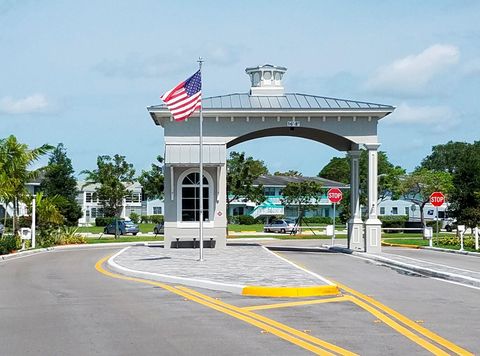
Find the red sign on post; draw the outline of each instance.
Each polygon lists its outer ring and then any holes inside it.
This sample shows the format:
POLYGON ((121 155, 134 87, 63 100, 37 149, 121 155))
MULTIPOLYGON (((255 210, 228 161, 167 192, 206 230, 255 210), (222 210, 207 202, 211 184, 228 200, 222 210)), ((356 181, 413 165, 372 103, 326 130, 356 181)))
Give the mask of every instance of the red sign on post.
POLYGON ((331 203, 337 203, 341 201, 343 197, 343 195, 340 189, 336 188, 332 188, 328 190, 327 195, 328 198, 331 203))
POLYGON ((444 197, 443 193, 439 192, 433 192, 430 196, 430 202, 433 206, 438 207, 442 205, 445 201, 445 197, 444 197))

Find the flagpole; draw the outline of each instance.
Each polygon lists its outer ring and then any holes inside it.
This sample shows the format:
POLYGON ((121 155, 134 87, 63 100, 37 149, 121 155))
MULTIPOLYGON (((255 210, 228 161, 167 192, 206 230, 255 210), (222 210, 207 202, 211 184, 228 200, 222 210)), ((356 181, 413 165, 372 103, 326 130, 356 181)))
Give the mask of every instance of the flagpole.
MULTIPOLYGON (((199 229, 200 234, 199 238, 200 246, 199 250, 200 252, 199 261, 204 261, 203 256, 203 224, 204 218, 203 195, 203 114, 202 110, 203 104, 200 107, 200 127, 199 132, 200 130, 199 139, 199 170, 200 190, 200 194, 199 196, 200 200, 199 209, 200 207, 200 212, 199 216, 200 220, 199 229)), ((199 66, 200 77, 201 76, 201 72, 203 60, 200 56, 198 60, 199 66)))

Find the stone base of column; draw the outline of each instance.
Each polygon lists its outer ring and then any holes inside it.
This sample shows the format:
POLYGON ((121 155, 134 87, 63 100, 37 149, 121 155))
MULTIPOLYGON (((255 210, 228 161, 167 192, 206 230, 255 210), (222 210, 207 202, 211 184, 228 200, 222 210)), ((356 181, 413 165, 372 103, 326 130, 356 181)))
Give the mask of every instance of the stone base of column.
POLYGON ((365 233, 366 243, 366 251, 364 252, 371 253, 381 253, 381 230, 382 222, 377 218, 369 218, 365 223, 366 235, 365 233))
POLYGON ((363 225, 363 221, 359 218, 349 219, 348 224, 349 248, 356 251, 364 251, 363 225))

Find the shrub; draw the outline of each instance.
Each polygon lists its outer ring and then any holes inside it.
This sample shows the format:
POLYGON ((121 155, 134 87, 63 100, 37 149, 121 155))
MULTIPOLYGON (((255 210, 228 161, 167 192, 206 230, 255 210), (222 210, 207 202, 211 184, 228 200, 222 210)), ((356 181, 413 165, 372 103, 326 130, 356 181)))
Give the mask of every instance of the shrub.
POLYGON ((303 218, 303 222, 310 225, 319 224, 326 224, 328 225, 333 223, 333 219, 330 217, 312 216, 314 217, 305 217, 303 218))
POLYGON ((158 224, 164 222, 164 216, 162 215, 151 215, 150 218, 151 223, 158 224))
POLYGON ((238 224, 243 225, 252 225, 256 223, 257 222, 255 218, 249 215, 239 215, 238 218, 238 224))
POLYGON ((4 235, 0 237, 0 255, 5 254, 11 253, 19 248, 21 243, 19 238, 17 238, 13 235, 5 235, 4 233, 4 235))
MULTIPOLYGON (((439 238, 439 242, 441 245, 454 246, 460 246, 460 238, 454 235, 450 235, 452 236, 447 236, 439 238)), ((466 247, 474 249, 475 247, 475 240, 473 237, 469 236, 465 236, 464 239, 464 247, 466 247)))
POLYGON ((105 226, 115 221, 115 217, 97 217, 95 220, 95 225, 98 226, 105 226))
POLYGON ((132 212, 129 217, 130 217, 131 221, 137 224, 140 222, 140 215, 134 212, 132 212))

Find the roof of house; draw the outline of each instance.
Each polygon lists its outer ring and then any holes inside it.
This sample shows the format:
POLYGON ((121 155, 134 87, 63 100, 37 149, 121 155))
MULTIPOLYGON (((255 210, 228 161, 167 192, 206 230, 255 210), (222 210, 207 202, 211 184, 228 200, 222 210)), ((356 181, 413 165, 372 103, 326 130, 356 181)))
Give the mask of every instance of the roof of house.
POLYGON ((326 188, 338 187, 336 188, 348 189, 350 185, 319 177, 290 176, 270 175, 262 175, 254 181, 254 185, 273 186, 285 186, 289 183, 295 183, 307 181, 315 181, 321 184, 326 188))
MULTIPOLYGON (((251 95, 248 93, 235 93, 230 94, 205 98, 202 99, 202 108, 205 110, 213 109, 252 110, 276 109, 291 110, 336 110, 340 109, 355 110, 393 110, 394 106, 353 100, 303 94, 295 93, 286 93, 283 95, 251 95)), ((166 104, 162 104, 148 107, 148 110, 167 109, 166 104)))

